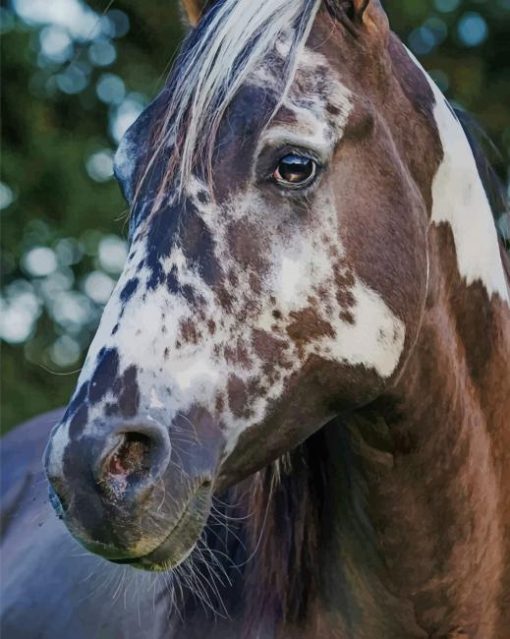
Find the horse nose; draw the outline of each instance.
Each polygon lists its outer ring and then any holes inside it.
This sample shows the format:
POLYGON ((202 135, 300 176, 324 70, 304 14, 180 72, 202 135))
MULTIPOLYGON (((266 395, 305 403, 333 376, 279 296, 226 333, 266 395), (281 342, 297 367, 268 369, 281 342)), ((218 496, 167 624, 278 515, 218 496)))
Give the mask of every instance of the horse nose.
POLYGON ((105 444, 97 459, 93 461, 93 474, 99 487, 107 491, 113 491, 117 498, 122 496, 126 499, 135 499, 140 498, 157 483, 167 469, 170 459, 171 449, 168 430, 156 422, 129 424, 121 423, 113 426, 105 440, 105 444))
POLYGON ((75 456, 74 463, 64 463, 59 446, 48 445, 45 455, 46 472, 49 482, 49 495, 51 504, 60 518, 65 517, 80 494, 97 495, 103 503, 114 503, 119 506, 135 506, 143 502, 164 474, 170 461, 171 448, 168 430, 154 419, 129 423, 94 423, 94 435, 87 436, 87 444, 83 447, 79 456, 75 456), (86 481, 86 476, 93 480, 86 481))

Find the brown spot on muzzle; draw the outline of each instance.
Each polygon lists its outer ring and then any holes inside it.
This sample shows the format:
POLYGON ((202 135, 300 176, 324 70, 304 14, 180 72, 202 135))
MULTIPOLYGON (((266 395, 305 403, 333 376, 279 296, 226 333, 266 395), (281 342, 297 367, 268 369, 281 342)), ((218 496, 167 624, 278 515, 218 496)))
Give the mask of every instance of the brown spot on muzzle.
POLYGON ((291 312, 290 315, 293 321, 287 328, 288 335, 297 343, 306 343, 322 337, 335 337, 335 332, 331 324, 320 317, 314 308, 310 307, 299 311, 291 312))
POLYGON ((252 364, 250 356, 246 345, 244 341, 239 337, 237 341, 234 345, 228 345, 224 347, 224 356, 227 363, 231 365, 234 364, 239 364, 246 368, 247 368, 252 364))
POLYGON ((137 381, 137 369, 135 365, 130 365, 121 376, 117 378, 113 386, 113 392, 117 397, 117 408, 121 415, 126 418, 135 416, 137 414, 140 402, 140 390, 137 381))
POLYGON ((228 380, 227 388, 228 400, 231 412, 234 416, 239 418, 244 416, 245 414, 248 401, 248 395, 246 385, 240 378, 234 375, 231 375, 228 380))
POLYGON ((183 341, 188 343, 197 344, 199 337, 197 330, 192 320, 188 318, 180 322, 180 333, 183 341))
POLYGON ((339 313, 339 319, 340 319, 346 323, 353 325, 355 322, 354 316, 350 311, 344 310, 339 313))
POLYGON ((266 331, 258 329, 253 330, 252 344, 258 356, 266 362, 272 362, 283 366, 286 359, 285 352, 289 347, 288 342, 275 337, 270 333, 266 331))
POLYGON ((208 330, 210 335, 214 335, 216 331, 216 324, 214 320, 213 319, 209 319, 207 323, 208 330))
POLYGON ((215 400, 215 407, 216 413, 220 414, 224 411, 225 405, 225 403, 224 398, 222 393, 218 393, 215 400))

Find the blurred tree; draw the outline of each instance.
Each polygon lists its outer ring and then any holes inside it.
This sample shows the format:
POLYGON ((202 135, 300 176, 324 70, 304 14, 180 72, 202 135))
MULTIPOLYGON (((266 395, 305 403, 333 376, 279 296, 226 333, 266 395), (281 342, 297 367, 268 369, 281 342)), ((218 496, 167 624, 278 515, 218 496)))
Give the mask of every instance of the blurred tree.
MULTIPOLYGON (((0 6, 0 32, 2 36, 2 116, 3 136, 0 196, 2 231, 0 334, 2 341, 2 428, 6 430, 19 421, 67 401, 76 382, 77 370, 126 255, 126 208, 112 174, 112 154, 123 132, 163 83, 182 34, 176 2, 141 3, 134 0, 13 0, 0 6)), ((510 155, 510 0, 402 0, 386 4, 394 29, 422 61, 449 98, 476 115, 502 153, 494 158, 502 178, 507 174, 510 155)))

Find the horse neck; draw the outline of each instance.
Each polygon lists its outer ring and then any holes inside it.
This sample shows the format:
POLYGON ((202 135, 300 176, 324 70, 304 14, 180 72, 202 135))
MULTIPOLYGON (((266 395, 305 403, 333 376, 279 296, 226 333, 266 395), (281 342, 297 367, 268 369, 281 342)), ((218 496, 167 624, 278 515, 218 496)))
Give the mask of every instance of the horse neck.
POLYGON ((327 609, 339 609, 339 624, 348 638, 446 636, 502 638, 510 625, 508 601, 503 599, 510 587, 510 374, 510 310, 496 235, 490 211, 478 174, 470 173, 475 161, 455 157, 458 150, 443 143, 448 171, 439 169, 434 190, 434 208, 429 233, 429 286, 420 332, 410 357, 394 387, 374 403, 346 419, 346 423, 327 427, 329 515, 321 521, 333 531, 322 545, 321 592, 327 609), (461 178, 454 165, 457 158, 464 169, 461 185, 447 181, 461 178), (458 629, 466 634, 449 635, 458 629))

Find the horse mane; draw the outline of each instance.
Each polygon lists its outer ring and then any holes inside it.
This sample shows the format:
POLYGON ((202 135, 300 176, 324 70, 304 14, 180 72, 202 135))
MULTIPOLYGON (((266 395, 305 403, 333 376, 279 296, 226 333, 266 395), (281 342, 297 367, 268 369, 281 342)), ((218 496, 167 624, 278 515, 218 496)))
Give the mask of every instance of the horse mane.
POLYGON ((246 502, 245 507, 249 516, 244 525, 244 536, 248 555, 252 560, 248 561, 244 569, 244 598, 246 602, 244 621, 244 637, 259 636, 259 632, 269 632, 283 625, 294 625, 304 621, 318 591, 319 581, 319 553, 327 479, 324 472, 324 464, 328 454, 325 438, 325 429, 321 429, 296 448, 249 478, 242 489, 246 502))
MULTIPOLYGON (((318 592, 319 580, 319 551, 322 539, 322 520, 327 519, 326 506, 327 479, 324 470, 328 454, 324 427, 293 450, 215 498, 213 509, 198 547, 188 560, 186 570, 176 569, 177 580, 194 571, 199 573, 198 583, 202 580, 210 586, 206 593, 190 586, 194 580, 184 577, 185 595, 180 588, 178 623, 205 614, 210 619, 233 615, 241 620, 243 637, 273 636, 273 632, 285 625, 298 625, 305 620, 318 592)), ((169 616, 175 611, 175 595, 171 599, 164 590, 159 596, 167 601, 169 616)))

